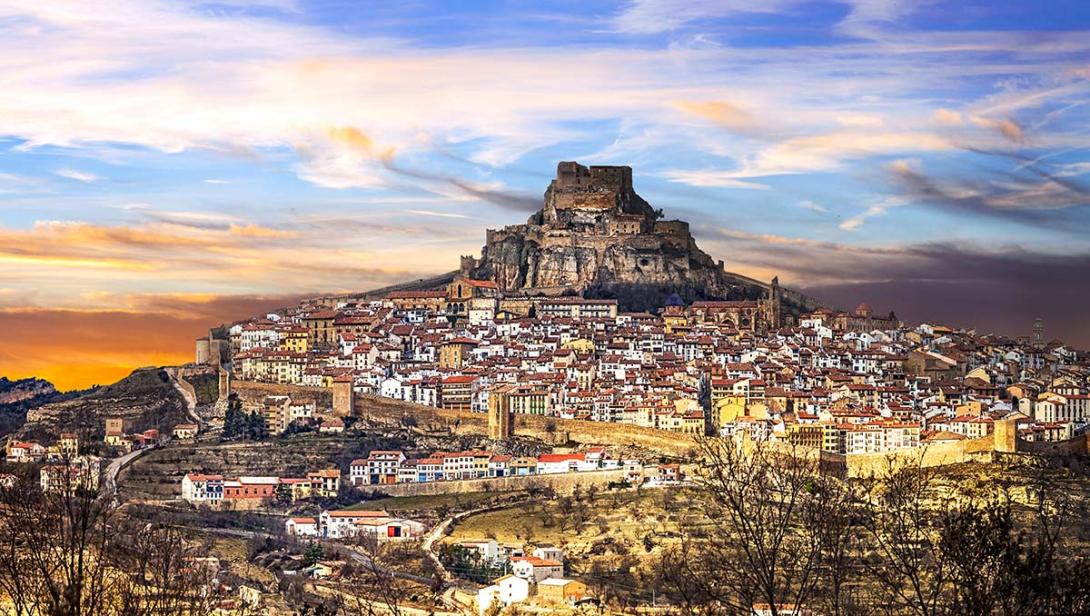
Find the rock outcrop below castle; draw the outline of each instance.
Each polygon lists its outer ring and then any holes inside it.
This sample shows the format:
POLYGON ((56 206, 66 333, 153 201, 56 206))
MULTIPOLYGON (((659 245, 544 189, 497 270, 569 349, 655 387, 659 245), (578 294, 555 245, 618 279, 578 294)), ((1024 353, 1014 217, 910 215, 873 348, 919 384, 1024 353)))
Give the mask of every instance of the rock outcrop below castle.
POLYGON ((494 281, 504 293, 552 294, 577 293, 589 298, 618 298, 627 310, 641 310, 661 306, 669 295, 676 293, 687 301, 707 299, 757 299, 767 294, 768 288, 742 282, 698 247, 685 221, 662 219, 662 210, 656 210, 633 190, 632 169, 626 166, 584 166, 574 162, 560 162, 556 177, 545 192, 543 207, 524 224, 489 231, 480 260, 463 259, 463 274, 494 281))

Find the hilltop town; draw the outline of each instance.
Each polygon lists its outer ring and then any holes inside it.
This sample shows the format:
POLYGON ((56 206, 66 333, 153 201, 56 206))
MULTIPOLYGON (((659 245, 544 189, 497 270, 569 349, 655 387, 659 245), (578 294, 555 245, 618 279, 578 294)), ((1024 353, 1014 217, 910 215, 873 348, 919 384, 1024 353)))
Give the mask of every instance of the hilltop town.
MULTIPOLYGON (((634 192, 631 169, 561 163, 540 210, 525 224, 490 231, 480 258, 465 256, 457 273, 406 288, 317 298, 217 327, 197 340, 191 365, 140 370, 119 384, 29 409, 27 423, 6 441, 3 485, 12 493, 48 495, 77 491, 108 495, 137 520, 165 517, 218 557, 200 561, 216 574, 200 591, 226 613, 249 606, 280 614, 368 589, 404 585, 396 603, 427 612, 489 614, 521 604, 554 611, 659 604, 636 579, 653 573, 665 585, 667 559, 702 522, 716 447, 778 451, 821 470, 805 481, 850 481, 878 476, 895 462, 956 470, 966 463, 990 473, 1023 460, 1084 455, 1090 438, 1090 366, 1086 354, 1045 336, 1043 322, 1032 324, 1026 337, 1010 338, 931 323, 910 323, 862 303, 849 311, 826 307, 792 290, 732 274, 697 247, 684 221, 668 221, 634 192)), ((746 598, 754 614, 812 613, 746 598)), ((47 385, 31 383, 18 399, 52 393, 47 385)), ((679 588, 668 600, 680 603, 687 593, 679 588)), ((365 601, 392 601, 371 593, 365 601)))
MULTIPOLYGON (((633 191, 631 169, 560 163, 541 209, 528 223, 490 233, 481 260, 464 256, 462 270, 440 289, 387 292, 382 298, 340 296, 321 298, 231 325, 197 341, 196 362, 222 369, 238 380, 330 389, 333 393, 332 416, 354 416, 353 396, 371 395, 454 411, 493 412, 623 424, 693 435, 730 436, 745 432, 755 438, 795 442, 835 454, 870 454, 989 435, 996 420, 1015 419, 1019 437, 1029 442, 1063 442, 1082 434, 1090 416, 1086 357, 1060 342, 1046 340, 1040 323, 1024 338, 1014 339, 931 324, 904 324, 892 312, 877 314, 864 302, 849 312, 816 306, 814 301, 781 288, 777 280, 752 289, 755 299, 688 299, 674 291, 652 310, 634 312, 623 300, 585 297, 606 285, 699 287, 712 296, 732 293, 731 277, 696 246, 684 222, 665 220, 633 191)), ((268 415, 268 426, 279 431, 301 417, 285 411, 268 415)))

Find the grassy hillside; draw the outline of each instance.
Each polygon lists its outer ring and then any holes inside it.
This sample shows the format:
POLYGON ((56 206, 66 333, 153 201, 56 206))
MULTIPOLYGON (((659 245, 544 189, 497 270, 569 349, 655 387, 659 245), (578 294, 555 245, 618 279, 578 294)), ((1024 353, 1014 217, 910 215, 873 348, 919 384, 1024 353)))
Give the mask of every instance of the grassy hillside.
POLYGON ((111 385, 101 387, 68 400, 53 402, 31 410, 27 414, 26 423, 19 432, 24 438, 49 441, 62 431, 74 431, 91 440, 101 440, 105 433, 104 422, 107 417, 119 417, 131 420, 136 431, 154 428, 166 433, 176 424, 188 421, 184 400, 173 387, 164 370, 152 367, 137 369, 127 377, 111 385))

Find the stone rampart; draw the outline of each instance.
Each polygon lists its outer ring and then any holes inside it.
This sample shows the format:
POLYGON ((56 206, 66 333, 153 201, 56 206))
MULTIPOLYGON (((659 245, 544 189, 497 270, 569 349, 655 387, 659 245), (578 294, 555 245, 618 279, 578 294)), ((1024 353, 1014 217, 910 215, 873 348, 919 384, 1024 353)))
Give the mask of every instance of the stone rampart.
POLYGON ((265 396, 272 395, 288 395, 296 402, 315 402, 320 410, 332 405, 332 390, 328 388, 312 387, 297 385, 235 380, 231 380, 232 393, 236 393, 242 402, 248 404, 261 404, 265 396))
POLYGON ((989 436, 983 438, 933 444, 921 447, 874 454, 853 454, 845 456, 846 473, 848 477, 858 477, 881 476, 896 468, 909 464, 918 464, 924 467, 933 467, 977 461, 986 462, 993 460, 993 438, 989 436))
POLYGON ((1003 436, 994 434, 979 438, 933 444, 921 447, 885 453, 845 455, 823 454, 822 463, 832 470, 836 465, 835 457, 842 459, 844 473, 849 477, 881 476, 891 469, 908 464, 918 464, 924 467, 933 467, 972 462, 993 462, 1001 454, 1014 455, 1021 454, 1047 456, 1061 456, 1086 455, 1090 449, 1090 434, 1058 442, 1032 442, 1019 439, 1015 440, 1015 452, 1008 452, 1009 447, 1003 443, 1003 436))
MULTIPOLYGON (((559 443, 570 441, 583 445, 630 445, 642 447, 673 456, 683 456, 698 448, 694 436, 623 424, 563 419, 531 415, 514 414, 515 435, 529 436, 559 443)), ((453 433, 487 435, 487 413, 434 408, 370 395, 359 396, 356 402, 356 413, 360 416, 398 421, 405 416, 411 416, 422 426, 435 426, 449 428, 453 433)))
POLYGON ((1082 455, 1086 454, 1090 448, 1089 440, 1090 432, 1067 440, 1055 442, 1034 442, 1017 439, 1016 448, 1018 453, 1061 456, 1082 455))

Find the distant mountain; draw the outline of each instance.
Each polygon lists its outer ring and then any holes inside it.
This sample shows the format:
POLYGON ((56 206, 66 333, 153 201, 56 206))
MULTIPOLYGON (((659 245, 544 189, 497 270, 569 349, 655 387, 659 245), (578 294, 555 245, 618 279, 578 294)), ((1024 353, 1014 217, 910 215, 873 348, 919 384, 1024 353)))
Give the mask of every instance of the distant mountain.
POLYGON ((63 399, 66 395, 57 391, 53 384, 46 380, 35 378, 30 378, 11 380, 6 377, 0 377, 0 437, 18 430, 25 422, 27 411, 47 403, 63 399))

